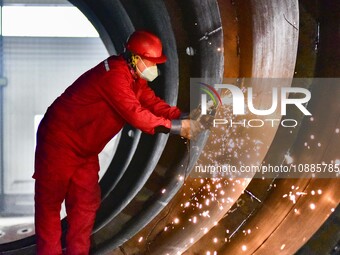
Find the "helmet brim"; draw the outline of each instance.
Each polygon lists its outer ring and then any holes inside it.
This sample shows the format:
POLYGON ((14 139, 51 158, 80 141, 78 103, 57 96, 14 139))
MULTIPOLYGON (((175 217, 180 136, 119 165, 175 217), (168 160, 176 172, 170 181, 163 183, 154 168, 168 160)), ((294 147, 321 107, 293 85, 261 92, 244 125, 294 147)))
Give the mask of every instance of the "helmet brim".
POLYGON ((167 57, 163 54, 159 57, 151 57, 141 56, 141 58, 145 59, 154 63, 159 64, 165 63, 167 61, 167 57))

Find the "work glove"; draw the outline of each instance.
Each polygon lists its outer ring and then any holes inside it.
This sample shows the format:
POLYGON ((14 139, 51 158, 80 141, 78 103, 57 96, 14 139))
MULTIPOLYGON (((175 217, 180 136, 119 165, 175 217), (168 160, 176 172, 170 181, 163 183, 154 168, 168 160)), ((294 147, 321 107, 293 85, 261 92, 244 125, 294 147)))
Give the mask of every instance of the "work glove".
POLYGON ((203 129, 210 129, 213 125, 214 118, 213 113, 214 115, 216 111, 214 108, 214 111, 210 110, 209 113, 210 114, 202 115, 201 114, 201 109, 202 108, 198 107, 194 109, 189 113, 183 113, 179 116, 181 120, 188 119, 194 120, 200 123, 203 129))
POLYGON ((190 139, 191 139, 197 136, 203 129, 201 125, 198 121, 186 119, 184 120, 172 120, 172 126, 170 130, 170 133, 175 134, 177 134, 185 138, 190 139))

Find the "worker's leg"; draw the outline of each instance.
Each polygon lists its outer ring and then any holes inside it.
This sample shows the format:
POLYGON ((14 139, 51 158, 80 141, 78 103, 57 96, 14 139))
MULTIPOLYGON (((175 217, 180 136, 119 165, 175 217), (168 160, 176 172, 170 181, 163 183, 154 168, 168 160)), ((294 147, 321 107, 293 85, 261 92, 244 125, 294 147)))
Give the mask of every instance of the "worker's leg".
POLYGON ((97 209, 99 208, 100 202, 100 188, 98 182, 98 162, 90 163, 81 169, 77 170, 71 179, 69 190, 66 197, 66 207, 68 227, 66 238, 66 255, 85 255, 89 254, 90 244, 90 237, 94 223, 97 209))
POLYGON ((56 255, 62 254, 61 243, 61 229, 60 214, 61 204, 65 197, 67 190, 67 181, 50 180, 48 181, 36 180, 35 185, 35 226, 37 250, 37 255, 56 255))

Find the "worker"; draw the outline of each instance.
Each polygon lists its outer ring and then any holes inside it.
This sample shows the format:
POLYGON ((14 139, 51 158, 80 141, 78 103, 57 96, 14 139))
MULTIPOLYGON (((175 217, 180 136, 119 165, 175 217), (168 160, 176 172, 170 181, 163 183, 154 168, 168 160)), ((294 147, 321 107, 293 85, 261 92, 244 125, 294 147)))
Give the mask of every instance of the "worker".
POLYGON ((35 171, 33 177, 35 181, 35 223, 37 255, 49 255, 62 254, 60 213, 61 205, 64 200, 67 214, 66 255, 84 255, 89 253, 90 245, 90 237, 94 223, 96 212, 99 207, 101 199, 100 188, 98 182, 98 174, 99 168, 98 155, 107 143, 121 130, 126 122, 148 134, 163 133, 173 133, 191 139, 190 124, 190 119, 180 120, 181 111, 175 106, 170 106, 156 95, 147 84, 158 76, 157 65, 166 62, 167 58, 162 51, 162 43, 156 35, 147 31, 140 30, 134 32, 129 38, 125 46, 125 52, 117 56, 111 56, 82 75, 57 98, 47 110, 39 126, 37 134, 37 143, 35 155, 35 171))

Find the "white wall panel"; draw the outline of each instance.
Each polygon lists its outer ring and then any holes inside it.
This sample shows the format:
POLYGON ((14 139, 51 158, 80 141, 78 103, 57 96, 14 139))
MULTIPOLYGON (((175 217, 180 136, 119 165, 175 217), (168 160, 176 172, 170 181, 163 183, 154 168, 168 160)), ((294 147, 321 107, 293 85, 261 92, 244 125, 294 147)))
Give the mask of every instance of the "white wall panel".
POLYGON ((33 173, 35 136, 34 127, 34 115, 44 114, 47 108, 53 101, 58 96, 81 74, 108 56, 107 52, 99 38, 59 38, 25 37, 4 37, 4 76, 8 79, 8 83, 4 90, 4 161, 5 193, 9 194, 28 193, 33 193, 33 180, 31 177, 33 173))

